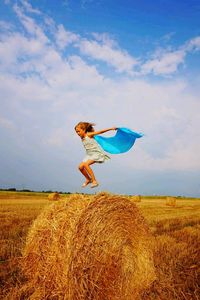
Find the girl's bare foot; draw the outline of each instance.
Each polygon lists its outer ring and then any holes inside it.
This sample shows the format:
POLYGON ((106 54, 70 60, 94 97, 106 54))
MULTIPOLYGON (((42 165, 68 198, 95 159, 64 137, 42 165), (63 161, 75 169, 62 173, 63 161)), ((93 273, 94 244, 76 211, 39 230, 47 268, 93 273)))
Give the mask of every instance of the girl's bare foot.
POLYGON ((91 185, 91 188, 97 187, 99 185, 97 181, 93 181, 91 185))
POLYGON ((83 183, 82 187, 84 188, 85 187, 92 182, 91 180, 87 180, 85 181, 87 182, 83 183))

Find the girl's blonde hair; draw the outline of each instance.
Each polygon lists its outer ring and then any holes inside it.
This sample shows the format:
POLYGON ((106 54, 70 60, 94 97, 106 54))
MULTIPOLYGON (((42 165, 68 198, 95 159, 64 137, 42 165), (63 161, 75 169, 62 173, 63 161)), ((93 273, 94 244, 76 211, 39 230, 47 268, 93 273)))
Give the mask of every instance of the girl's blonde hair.
POLYGON ((84 122, 79 122, 75 127, 75 131, 77 127, 78 128, 79 127, 86 132, 93 132, 94 130, 93 126, 95 126, 95 125, 94 123, 84 122))

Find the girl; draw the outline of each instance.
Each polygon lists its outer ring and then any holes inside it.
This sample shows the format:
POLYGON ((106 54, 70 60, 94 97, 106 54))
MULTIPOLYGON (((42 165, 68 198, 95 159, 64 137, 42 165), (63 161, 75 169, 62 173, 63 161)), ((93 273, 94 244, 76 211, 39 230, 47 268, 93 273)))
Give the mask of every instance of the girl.
POLYGON ((75 127, 76 132, 81 138, 86 151, 86 156, 82 162, 79 166, 79 169, 84 176, 85 176, 86 180, 83 184, 82 187, 86 187, 87 185, 91 183, 91 188, 97 187, 98 186, 98 182, 97 182, 94 174, 90 166, 91 165, 95 163, 102 163, 111 158, 100 148, 100 147, 94 138, 95 135, 101 134, 111 130, 115 130, 118 129, 114 127, 112 128, 106 129, 99 131, 95 132, 93 127, 95 124, 84 122, 79 122, 75 127))

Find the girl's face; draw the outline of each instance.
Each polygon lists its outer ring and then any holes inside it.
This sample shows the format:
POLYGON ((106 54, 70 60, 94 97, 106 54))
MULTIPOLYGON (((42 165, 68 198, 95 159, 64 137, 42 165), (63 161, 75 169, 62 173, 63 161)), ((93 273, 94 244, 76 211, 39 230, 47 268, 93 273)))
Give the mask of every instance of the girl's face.
POLYGON ((75 129, 77 134, 82 138, 84 138, 86 134, 85 131, 86 130, 84 130, 80 127, 76 127, 76 129, 75 129))

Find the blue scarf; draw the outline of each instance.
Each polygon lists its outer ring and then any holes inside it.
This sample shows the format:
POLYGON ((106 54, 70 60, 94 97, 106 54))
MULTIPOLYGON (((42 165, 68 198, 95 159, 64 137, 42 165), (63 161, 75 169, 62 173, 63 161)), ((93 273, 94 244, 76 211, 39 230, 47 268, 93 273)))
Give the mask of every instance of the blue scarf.
POLYGON ((118 128, 117 131, 116 135, 112 137, 103 137, 98 135, 94 136, 95 141, 96 140, 103 150, 112 154, 117 154, 126 152, 134 145, 135 141, 138 138, 140 138, 144 135, 140 133, 137 133, 127 128, 118 128))

